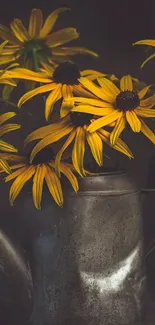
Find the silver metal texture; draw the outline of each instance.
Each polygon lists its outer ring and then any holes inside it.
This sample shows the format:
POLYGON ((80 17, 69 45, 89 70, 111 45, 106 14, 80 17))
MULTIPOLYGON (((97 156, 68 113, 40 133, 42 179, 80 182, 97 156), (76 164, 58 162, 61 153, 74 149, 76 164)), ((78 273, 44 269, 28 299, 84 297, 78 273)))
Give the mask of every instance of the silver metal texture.
MULTIPOLYGON (((79 179, 80 191, 76 194, 72 192, 67 192, 63 209, 58 208, 51 204, 51 208, 44 205, 42 212, 42 216, 45 220, 46 227, 37 235, 33 243, 34 275, 34 306, 31 320, 34 325, 142 325, 144 321, 143 307, 145 294, 145 274, 143 256, 142 224, 140 196, 139 191, 125 173, 109 173, 101 175, 79 179)), ((29 207, 28 201, 25 207, 29 207)))
POLYGON ((22 256, 23 251, 21 252, 12 242, 5 234, 3 231, 0 231, 0 303, 1 313, 0 317, 4 323, 4 317, 10 318, 9 324, 21 324, 24 320, 31 309, 32 285, 32 280, 30 272, 22 256), (6 312, 11 314, 7 317, 6 312))

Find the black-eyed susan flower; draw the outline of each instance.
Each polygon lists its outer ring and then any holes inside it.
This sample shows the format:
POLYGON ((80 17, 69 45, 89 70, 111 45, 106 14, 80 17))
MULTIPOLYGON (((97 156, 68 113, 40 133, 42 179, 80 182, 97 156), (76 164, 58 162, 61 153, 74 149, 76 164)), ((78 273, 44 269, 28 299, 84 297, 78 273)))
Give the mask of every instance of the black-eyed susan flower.
MULTIPOLYGON (((143 40, 138 41, 134 43, 132 44, 134 45, 145 45, 155 47, 155 40, 151 39, 145 39, 143 40)), ((145 64, 151 60, 151 59, 155 58, 155 53, 151 54, 146 60, 145 59, 141 66, 141 68, 143 68, 145 64)))
POLYGON ((0 157, 0 169, 8 173, 10 173, 10 169, 3 153, 1 152, 17 152, 18 150, 12 145, 2 140, 2 137, 6 134, 12 131, 16 130, 20 128, 20 125, 14 123, 10 123, 4 124, 5 122, 16 115, 14 112, 6 112, 8 113, 1 114, 0 117, 0 152, 1 150, 0 157))
MULTIPOLYGON (((80 175, 82 177, 86 176, 86 172, 84 168, 84 163, 85 147, 86 143, 87 143, 95 160, 100 167, 103 163, 103 141, 109 145, 110 145, 109 136, 111 135, 106 130, 100 129, 97 131, 90 134, 87 130, 88 125, 91 123, 92 115, 88 114, 70 113, 58 123, 54 123, 36 130, 29 135, 26 140, 26 143, 38 139, 42 139, 34 147, 31 153, 30 162, 32 162, 35 156, 44 148, 53 143, 58 141, 66 136, 67 138, 59 151, 56 156, 55 163, 57 174, 60 175, 61 163, 62 156, 66 149, 73 143, 72 156, 72 162, 75 169, 80 175)), ((125 143, 121 139, 117 139, 116 143, 113 148, 123 153, 131 158, 133 157, 131 152, 125 143)))
POLYGON ((92 133, 103 127, 112 123, 116 123, 110 135, 110 142, 113 146, 124 129, 125 129, 127 121, 133 132, 139 133, 141 131, 151 141, 155 144, 155 137, 154 133, 150 130, 141 117, 147 118, 151 117, 155 117, 155 109, 151 108, 155 105, 155 94, 149 97, 144 99, 145 96, 150 87, 149 85, 138 92, 134 90, 133 85, 132 79, 130 75, 126 75, 120 79, 120 89, 113 83, 109 80, 105 78, 98 78, 98 82, 100 83, 100 87, 96 86, 93 82, 91 82, 85 78, 81 78, 81 82, 87 90, 98 97, 98 99, 84 98, 76 97, 72 98, 76 105, 72 110, 74 112, 93 114, 100 117, 93 121, 87 128, 88 132, 92 133))
POLYGON ((3 49, 0 55, 0 64, 6 64, 18 60, 24 67, 28 67, 31 69, 36 70, 39 64, 44 61, 53 63, 61 61, 67 59, 65 58, 71 55, 82 54, 89 54, 97 57, 98 55, 94 52, 85 48, 77 47, 63 47, 64 44, 68 43, 73 40, 77 39, 79 36, 75 28, 66 28, 53 32, 53 29, 58 18, 60 14, 68 10, 68 8, 59 8, 52 12, 43 23, 43 15, 41 9, 32 9, 30 16, 28 28, 27 30, 20 19, 14 19, 10 24, 10 29, 0 24, 0 37, 4 40, 8 40, 8 44, 3 49))
POLYGON ((36 95, 45 93, 50 92, 46 99, 45 104, 45 116, 46 120, 48 120, 53 110, 54 105, 58 100, 63 99, 60 109, 60 116, 63 117, 67 115, 70 111, 73 106, 74 102, 71 101, 66 103, 65 99, 74 95, 86 96, 94 98, 94 95, 90 94, 80 83, 80 76, 87 76, 88 80, 92 80, 100 76, 105 76, 105 74, 92 70, 85 70, 80 72, 76 64, 68 62, 64 62, 59 65, 54 69, 49 65, 44 63, 43 66, 44 68, 40 69, 40 72, 34 72, 28 69, 16 68, 9 72, 10 77, 13 78, 28 79, 26 80, 41 81, 42 85, 24 94, 20 99, 18 103, 18 107, 20 107, 28 100, 36 95))
MULTIPOLYGON (((55 202, 62 208, 63 202, 63 193, 61 183, 55 171, 55 163, 53 151, 50 146, 41 151, 34 159, 32 164, 30 164, 28 156, 23 156, 15 155, 15 159, 9 155, 4 155, 5 159, 9 162, 10 168, 12 172, 9 176, 5 178, 5 181, 8 182, 13 180, 9 193, 9 199, 12 206, 14 201, 21 191, 26 183, 33 177, 32 186, 32 193, 34 204, 37 209, 40 209, 41 207, 42 196, 44 188, 44 183, 46 183, 48 189, 55 202), (14 165, 13 162, 17 162, 14 165)), ((72 165, 65 162, 61 162, 60 166, 60 170, 70 182, 75 192, 79 191, 78 190, 78 182, 76 177, 74 174, 74 169, 72 165)))

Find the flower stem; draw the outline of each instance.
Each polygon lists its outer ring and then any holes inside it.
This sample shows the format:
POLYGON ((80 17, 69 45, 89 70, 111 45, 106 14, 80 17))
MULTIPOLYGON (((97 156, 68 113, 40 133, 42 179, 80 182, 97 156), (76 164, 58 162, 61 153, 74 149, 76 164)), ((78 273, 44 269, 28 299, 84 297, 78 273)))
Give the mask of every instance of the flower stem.
POLYGON ((36 51, 34 48, 32 51, 33 57, 34 71, 37 72, 39 67, 37 58, 36 51))
MULTIPOLYGON (((33 49, 33 61, 35 73, 36 71, 37 73, 39 66, 37 58, 36 51, 37 50, 33 49)), ((44 104, 46 100, 46 99, 45 95, 44 97, 43 95, 44 104)), ((41 86, 44 84, 40 83, 40 87, 41 86)))

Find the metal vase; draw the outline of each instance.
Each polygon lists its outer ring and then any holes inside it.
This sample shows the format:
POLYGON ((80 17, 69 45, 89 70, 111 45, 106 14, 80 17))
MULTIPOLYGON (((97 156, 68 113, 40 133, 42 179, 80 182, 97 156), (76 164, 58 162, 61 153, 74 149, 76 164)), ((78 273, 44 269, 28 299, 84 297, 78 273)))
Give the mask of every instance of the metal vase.
POLYGON ((33 240, 31 249, 33 264, 32 268, 34 284, 34 304, 31 322, 34 325, 129 325, 142 325, 144 321, 145 274, 143 256, 143 243, 141 210, 140 193, 131 180, 123 173, 108 173, 97 176, 87 177, 79 180, 80 190, 77 194, 66 190, 65 206, 61 209, 56 206, 48 195, 41 211, 37 211, 33 208, 31 195, 25 201, 24 215, 37 224, 35 228, 40 229, 33 240), (37 225, 41 221, 42 228, 37 225))

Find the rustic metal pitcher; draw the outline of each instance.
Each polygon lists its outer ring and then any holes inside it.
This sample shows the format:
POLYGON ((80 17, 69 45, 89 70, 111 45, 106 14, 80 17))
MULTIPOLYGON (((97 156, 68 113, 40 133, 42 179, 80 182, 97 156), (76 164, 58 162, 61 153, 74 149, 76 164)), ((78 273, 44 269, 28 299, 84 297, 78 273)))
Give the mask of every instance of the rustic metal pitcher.
POLYGON ((77 194, 66 190, 65 206, 61 209, 52 202, 51 197, 45 194, 42 210, 38 211, 33 208, 31 193, 24 201, 23 217, 35 224, 38 231, 32 241, 31 251, 33 263, 32 267, 34 283, 34 304, 31 322, 35 325, 131 325, 143 325, 143 308, 145 288, 145 277, 143 257, 143 250, 141 208, 139 191, 127 176, 123 173, 107 173, 97 176, 87 177, 79 180, 80 190, 77 194))

